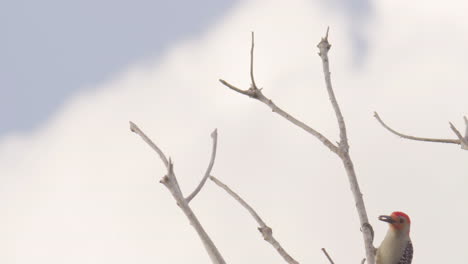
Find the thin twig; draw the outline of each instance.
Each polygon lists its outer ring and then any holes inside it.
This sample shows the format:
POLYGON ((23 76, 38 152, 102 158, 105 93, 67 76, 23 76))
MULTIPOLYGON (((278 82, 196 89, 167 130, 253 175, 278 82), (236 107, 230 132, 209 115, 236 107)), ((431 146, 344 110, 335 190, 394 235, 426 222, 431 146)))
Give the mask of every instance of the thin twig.
POLYGON ((250 75, 252 84, 252 88, 257 89, 258 89, 255 82, 254 77, 253 68, 254 70, 253 64, 254 56, 254 33, 252 30, 251 35, 251 43, 250 60, 250 75))
POLYGON ((366 258, 364 258, 361 262, 361 264, 364 264, 366 262, 366 258))
POLYGON ((169 164, 168 160, 164 154, 161 150, 161 149, 156 146, 146 135, 137 125, 130 121, 129 120, 130 126, 130 130, 135 133, 139 135, 152 149, 156 151, 164 164, 166 168, 169 168, 169 164))
POLYGON ((173 164, 171 160, 167 160, 163 152, 154 144, 152 140, 145 135, 134 123, 130 122, 130 126, 131 130, 141 136, 144 141, 152 148, 156 151, 166 165, 168 171, 166 175, 162 178, 160 182, 165 185, 172 195, 176 202, 179 207, 183 212, 189 220, 190 224, 193 226, 201 240, 213 264, 226 264, 222 256, 209 236, 206 232, 196 216, 188 204, 182 193, 173 169, 173 164))
POLYGON ((331 81, 331 75, 329 67, 328 52, 332 45, 328 42, 329 28, 327 26, 326 36, 321 40, 317 46, 320 50, 319 55, 322 59, 322 63, 325 82, 328 94, 336 116, 339 127, 340 137, 340 142, 339 146, 341 151, 347 152, 349 148, 348 143, 346 128, 343 116, 334 93, 331 81))
POLYGON ((265 223, 251 206, 247 203, 236 193, 226 185, 214 176, 210 176, 209 178, 217 185, 223 189, 237 201, 246 209, 248 210, 248 211, 259 225, 261 227, 265 227, 266 225, 265 223))
POLYGON ((219 81, 224 85, 233 90, 240 93, 248 96, 252 98, 256 99, 265 104, 275 113, 283 117, 292 123, 297 126, 316 137, 320 141, 333 152, 338 154, 339 150, 337 146, 332 143, 329 139, 319 132, 291 115, 279 107, 270 99, 263 95, 263 93, 258 89, 254 90, 251 88, 248 90, 242 90, 229 83, 224 80, 220 79, 219 81))
POLYGON ((377 112, 374 112, 374 116, 382 126, 392 133, 401 137, 404 138, 412 140, 421 141, 432 142, 443 143, 460 144, 460 140, 452 139, 443 139, 429 138, 417 137, 400 133, 386 125, 380 117, 377 112))
MULTIPOLYGON (((269 106, 273 111, 282 116, 289 121, 299 127, 316 137, 326 146, 340 157, 346 170, 353 195, 358 213, 364 240, 366 254, 369 264, 375 264, 375 249, 373 245, 372 229, 369 223, 364 203, 357 179, 352 161, 349 155, 349 145, 346 132, 345 122, 333 91, 330 74, 328 56, 328 52, 331 46, 328 41, 329 28, 327 28, 327 32, 325 36, 318 45, 320 51, 319 54, 322 59, 323 71, 325 76, 325 80, 328 93, 336 115, 340 131, 340 141, 338 147, 316 130, 306 125, 277 106, 268 98, 264 96, 261 90, 252 86, 247 90, 242 90, 223 80, 219 80, 222 84, 235 91, 255 99, 269 106)), ((251 55, 254 53, 252 48, 251 55)), ((250 67, 253 67, 252 62, 250 67)))
POLYGON ((216 129, 211 133, 212 141, 213 139, 212 151, 210 161, 207 169, 204 176, 199 184, 196 188, 186 199, 187 203, 191 203, 189 202, 197 195, 204 185, 210 174, 213 167, 216 155, 217 145, 217 129, 216 129))
POLYGON ((456 135, 459 139, 461 141, 463 141, 463 136, 461 134, 451 122, 449 122, 450 126, 450 127, 452 130, 456 135))
POLYGON ((322 59, 323 73, 324 71, 326 85, 330 100, 335 111, 340 131, 340 144, 339 142, 340 151, 338 154, 342 161, 345 169, 354 199, 361 226, 367 259, 369 264, 375 264, 375 249, 373 245, 373 234, 372 227, 369 222, 363 198, 351 158, 349 154, 349 147, 344 119, 332 88, 329 65, 328 53, 331 47, 328 41, 329 28, 327 28, 327 32, 325 37, 321 39, 321 40, 317 46, 319 49, 319 55, 322 59))
MULTIPOLYGON (((256 99, 265 104, 274 112, 278 114, 297 126, 316 137, 320 141, 326 146, 333 152, 338 154, 339 150, 337 146, 332 143, 329 139, 319 132, 291 115, 279 107, 270 99, 263 95, 261 89, 258 89, 254 83, 254 79, 252 75, 251 79, 254 84, 247 90, 243 90, 233 85, 222 79, 219 80, 221 83, 232 90, 250 97, 256 99)), ((251 59, 250 70, 251 74, 253 74, 253 52, 254 44, 253 46, 254 39, 254 35, 252 34, 251 59)))
POLYGON ((273 246, 276 250, 283 258, 287 263, 292 264, 300 264, 288 254, 280 244, 273 236, 271 228, 266 225, 266 224, 260 217, 252 207, 246 202, 236 193, 226 185, 218 179, 213 176, 210 176, 210 180, 211 180, 217 185, 223 189, 232 197, 238 202, 248 211, 258 224, 260 226, 258 229, 261 233, 264 239, 273 246))
POLYGON ((321 249, 331 264, 334 264, 334 262, 328 253, 325 248, 323 248, 321 249))
POLYGON ((233 85, 232 85, 226 81, 222 79, 219 79, 219 80, 222 84, 235 91, 242 94, 246 95, 250 97, 254 97, 254 92, 251 92, 252 89, 246 90, 245 91, 236 87, 233 85))
POLYGON ((464 116, 465 126, 465 137, 464 137, 468 142, 468 120, 466 116, 464 116))
POLYGON ((468 140, 466 140, 451 122, 449 122, 450 126, 450 127, 452 130, 456 135, 459 138, 460 144, 461 145, 463 149, 467 149, 468 145, 468 140))

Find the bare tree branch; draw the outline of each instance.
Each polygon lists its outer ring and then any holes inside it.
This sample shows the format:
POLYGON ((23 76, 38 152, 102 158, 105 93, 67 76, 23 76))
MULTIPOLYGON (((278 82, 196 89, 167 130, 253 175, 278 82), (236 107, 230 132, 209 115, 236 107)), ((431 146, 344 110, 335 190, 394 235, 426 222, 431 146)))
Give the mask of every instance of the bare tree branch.
POLYGON ((260 89, 255 89, 249 88, 251 89, 245 91, 238 88, 230 84, 223 80, 220 80, 221 83, 235 91, 249 96, 256 99, 270 107, 274 113, 276 113, 307 132, 313 135, 334 153, 338 153, 339 151, 338 147, 335 145, 328 139, 319 132, 292 116, 288 113, 274 104, 272 100, 264 96, 260 89))
POLYGON ((184 198, 173 169, 173 164, 171 160, 167 160, 164 154, 134 123, 130 122, 130 127, 131 131, 136 133, 141 136, 144 141, 152 148, 156 151, 166 166, 168 171, 166 175, 162 178, 160 182, 167 187, 170 192, 175 200, 177 204, 189 220, 190 224, 193 226, 200 238, 213 264, 224 264, 226 263, 220 253, 211 239, 204 229, 196 216, 188 204, 187 200, 184 198))
POLYGON ((260 227, 258 229, 266 241, 271 244, 287 263, 292 264, 300 264, 288 254, 280 244, 273 236, 271 228, 266 225, 266 224, 249 204, 243 200, 240 196, 219 180, 213 176, 210 176, 210 180, 211 180, 217 185, 223 189, 232 197, 244 207, 253 217, 260 227))
POLYGON ((450 126, 450 127, 452 130, 456 135, 459 139, 461 147, 464 149, 468 149, 468 140, 466 140, 451 122, 449 122, 450 126))
POLYGON ((319 55, 322 59, 323 72, 324 74, 327 91, 332 105, 336 115, 339 127, 340 135, 340 142, 339 146, 342 151, 347 152, 349 148, 348 143, 346 128, 343 116, 342 114, 332 87, 331 79, 331 75, 329 67, 328 52, 330 50, 331 46, 328 41, 329 27, 327 28, 326 36, 321 40, 317 46, 320 50, 319 55))
POLYGON ((455 139, 441 139, 429 138, 417 137, 404 134, 401 133, 391 128, 383 122, 377 112, 374 112, 374 116, 383 127, 394 134, 407 139, 419 141, 423 141, 432 142, 443 143, 460 144, 460 141, 455 139))
MULTIPOLYGON (((340 135, 340 139, 339 146, 334 145, 327 138, 317 131, 296 119, 277 106, 268 98, 264 96, 260 89, 256 88, 256 85, 252 85, 248 90, 242 90, 223 80, 219 80, 222 84, 235 91, 250 97, 256 99, 270 107, 273 111, 282 116, 289 121, 299 127, 316 137, 333 152, 339 156, 342 161, 346 171, 353 195, 361 226, 365 246, 366 256, 369 264, 375 264, 375 249, 373 245, 373 233, 371 225, 369 223, 364 203, 357 179, 352 161, 349 155, 349 145, 347 137, 345 122, 332 88, 329 66, 328 52, 331 46, 328 41, 329 28, 326 35, 317 46, 319 49, 319 54, 322 60, 323 71, 328 94, 336 115, 339 127, 340 135)), ((253 56, 253 47, 251 51, 251 56, 253 56)), ((252 62, 250 67, 253 67, 252 62)))
POLYGON ((144 132, 139 129, 137 125, 130 121, 130 130, 135 133, 139 135, 151 148, 157 152, 160 157, 166 168, 169 168, 169 164, 168 160, 162 151, 148 138, 144 132))
POLYGON ((456 144, 460 145, 462 149, 467 150, 468 150, 468 120, 465 115, 464 117, 466 129, 465 127, 465 136, 464 138, 461 134, 455 127, 451 122, 449 122, 451 130, 455 133, 458 138, 459 139, 443 139, 429 138, 417 137, 404 134, 401 133, 391 128, 383 122, 377 112, 374 112, 374 116, 382 126, 392 133, 404 138, 412 140, 421 141, 441 143, 447 143, 456 144))
POLYGON ((459 139, 461 141, 463 141, 464 138, 463 137, 461 134, 451 122, 449 122, 450 127, 451 129, 456 135, 459 139))
POLYGON ((217 143, 217 129, 215 129, 211 134, 211 136, 213 140, 212 152, 209 164, 204 176, 199 184, 196 188, 186 199, 187 203, 191 203, 189 202, 197 195, 204 185, 210 174, 213 167, 216 155, 217 143))
POLYGON ((468 120, 466 116, 464 116, 465 126, 465 133, 464 140, 460 141, 463 143, 461 145, 462 149, 467 150, 468 150, 468 143, 467 145, 468 139, 468 120))
POLYGON ((250 74, 252 85, 253 88, 258 89, 255 82, 254 78, 254 74, 253 69, 254 69, 253 65, 253 61, 254 55, 253 57, 254 51, 254 33, 252 30, 251 35, 251 43, 250 60, 250 74))
POLYGON ((319 55, 322 60, 323 71, 325 76, 325 81, 330 100, 336 113, 340 131, 340 145, 339 143, 340 150, 339 155, 342 161, 346 171, 354 199, 360 222, 365 246, 366 256, 369 264, 375 264, 375 249, 373 245, 373 232, 372 227, 369 223, 367 214, 363 198, 357 179, 353 163, 349 154, 349 147, 344 119, 332 88, 329 65, 328 53, 331 47, 328 41, 329 28, 327 28, 326 36, 321 40, 317 46, 319 49, 319 55))
POLYGON ((321 249, 331 264, 334 264, 334 262, 331 258, 329 254, 327 252, 325 248, 323 248, 321 249))
POLYGON ((468 140, 468 120, 466 116, 464 116, 465 126, 465 139, 468 140))
POLYGON ((302 122, 285 111, 272 102, 273 101, 262 94, 261 89, 258 89, 254 81, 253 72, 253 61, 254 35, 252 31, 251 60, 250 69, 252 85, 248 90, 242 90, 222 79, 219 80, 222 84, 231 89, 237 92, 248 96, 252 98, 256 99, 265 104, 274 112, 278 114, 297 126, 316 137, 320 141, 326 146, 333 152, 338 154, 339 150, 337 146, 319 132, 302 122))

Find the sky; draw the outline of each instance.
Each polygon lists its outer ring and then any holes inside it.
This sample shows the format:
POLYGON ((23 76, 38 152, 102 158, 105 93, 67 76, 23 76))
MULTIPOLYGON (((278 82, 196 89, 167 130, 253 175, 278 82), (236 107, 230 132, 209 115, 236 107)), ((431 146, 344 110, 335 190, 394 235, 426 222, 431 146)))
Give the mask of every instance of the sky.
MULTIPOLYGON (((329 54, 333 85, 347 125, 352 157, 378 246, 388 227, 376 217, 398 210, 406 212, 412 219, 411 234, 415 250, 414 263, 456 263, 468 257, 464 244, 468 179, 466 153, 459 146, 408 141, 387 132, 372 117, 376 110, 390 126, 410 134, 430 137, 455 138, 448 126, 449 120, 462 130, 466 106, 468 77, 465 73, 468 22, 465 17, 466 4, 460 1, 379 1, 372 4, 365 1, 257 1, 230 2, 203 1, 191 6, 186 2, 170 6, 163 3, 86 2, 73 7, 47 0, 42 5, 19 1, 11 4, 11 13, 2 9, 2 29, 8 39, 1 47, 1 77, 0 188, 0 262, 5 263, 209 263, 209 258, 194 231, 160 180, 165 174, 164 166, 155 153, 136 135, 130 132, 128 122, 133 121, 174 161, 175 171, 183 192, 187 195, 198 184, 209 162, 212 130, 218 128, 218 149, 213 174, 236 191, 254 207, 286 250, 301 263, 327 262, 320 249, 325 247, 337 263, 359 262, 365 256, 358 220, 345 172, 340 160, 317 140, 273 113, 265 105, 223 87, 217 80, 221 78, 243 88, 249 88, 250 31, 255 31, 255 77, 264 94, 290 113, 324 134, 333 142, 338 140, 337 123, 326 93, 317 45, 329 25, 332 48, 329 54)), ((212 182, 208 183, 190 205, 228 263, 284 262, 261 237, 251 216, 212 182)))
POLYGON ((200 34, 220 16, 235 4, 234 0, 215 1, 211 0, 191 1, 149 1, 145 0, 129 1, 121 0, 73 1, 46 0, 42 1, 20 0, 18 1, 3 1, 0 5, 0 30, 3 40, 0 44, 0 90, 2 94, 0 101, 0 135, 11 133, 26 132, 37 128, 61 108, 65 101, 79 91, 95 89, 96 84, 103 83, 110 80, 117 74, 124 72, 129 64, 159 59, 175 42, 200 34))

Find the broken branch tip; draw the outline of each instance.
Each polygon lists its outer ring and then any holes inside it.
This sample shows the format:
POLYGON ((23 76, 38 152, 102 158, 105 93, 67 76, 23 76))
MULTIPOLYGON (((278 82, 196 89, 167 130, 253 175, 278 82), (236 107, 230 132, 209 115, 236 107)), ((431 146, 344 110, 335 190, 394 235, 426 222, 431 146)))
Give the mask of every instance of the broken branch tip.
POLYGON ((133 132, 137 132, 136 131, 137 126, 131 121, 129 121, 130 126, 130 130, 133 132))
POLYGON ((211 132, 211 136, 213 139, 217 138, 217 129, 216 127, 212 133, 211 132))

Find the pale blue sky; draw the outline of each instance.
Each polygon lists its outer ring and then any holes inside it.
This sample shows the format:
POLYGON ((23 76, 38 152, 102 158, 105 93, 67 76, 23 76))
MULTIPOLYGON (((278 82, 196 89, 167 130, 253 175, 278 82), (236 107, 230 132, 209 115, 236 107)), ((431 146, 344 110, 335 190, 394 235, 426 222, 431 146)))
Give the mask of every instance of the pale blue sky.
POLYGON ((64 101, 79 89, 85 89, 105 81, 114 74, 124 70, 126 65, 150 58, 158 57, 175 42, 203 31, 234 4, 236 0, 163 1, 89 0, 73 1, 51 0, 36 1, 32 0, 3 1, 0 8, 0 30, 1 34, 0 51, 0 136, 8 132, 25 131, 35 128, 48 118, 64 101))
MULTIPOLYGON (((30 0, 4 1, 0 9, 0 30, 2 37, 0 44, 0 137, 8 133, 25 132, 36 128, 56 111, 64 101, 81 89, 89 89, 111 78, 132 63, 156 59, 175 42, 201 33, 236 4, 237 0, 160 1, 139 0, 135 1, 119 0, 92 0, 72 1, 50 0, 36 1, 30 0)), ((368 0, 336 0, 324 2, 327 6, 347 20, 358 63, 366 54, 367 46, 362 25, 367 22, 372 13, 372 8, 368 0)))

